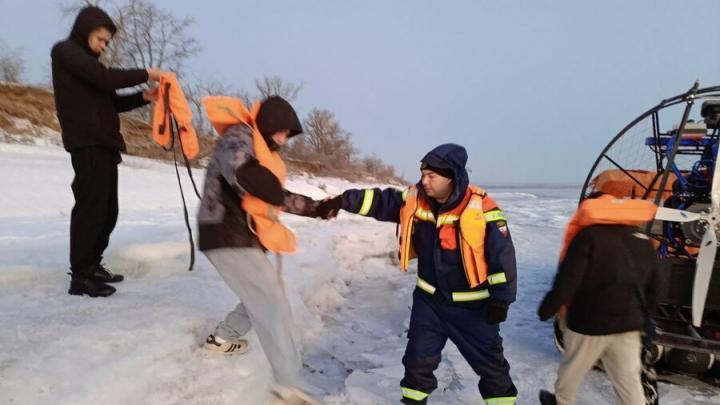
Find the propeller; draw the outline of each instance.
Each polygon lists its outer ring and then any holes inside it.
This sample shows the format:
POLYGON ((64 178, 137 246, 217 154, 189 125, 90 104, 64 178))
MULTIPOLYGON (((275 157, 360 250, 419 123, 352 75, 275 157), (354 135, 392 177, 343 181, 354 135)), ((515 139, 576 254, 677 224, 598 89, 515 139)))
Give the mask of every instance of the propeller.
POLYGON ((702 317, 704 310, 715 259, 717 248, 717 238, 714 229, 708 229, 705 233, 702 240, 700 250, 696 260, 696 271, 693 285, 692 298, 692 321, 694 326, 699 327, 702 322, 702 317))
MULTIPOLYGON (((696 259, 696 268, 692 293, 692 322, 695 327, 701 327, 702 319, 716 256, 718 243, 716 232, 720 223, 720 165, 718 160, 720 156, 716 155, 711 190, 711 206, 709 210, 700 213, 696 213, 675 209, 662 207, 658 208, 655 219, 659 220, 684 223, 685 222, 700 221, 705 224, 705 232, 702 238, 698 255, 696 259)), ((717 151, 720 152, 720 146, 717 151)))
POLYGON ((701 215, 697 213, 691 212, 675 209, 663 207, 659 207, 656 212, 655 219, 659 220, 675 222, 682 222, 680 223, 695 221, 701 218, 701 215))

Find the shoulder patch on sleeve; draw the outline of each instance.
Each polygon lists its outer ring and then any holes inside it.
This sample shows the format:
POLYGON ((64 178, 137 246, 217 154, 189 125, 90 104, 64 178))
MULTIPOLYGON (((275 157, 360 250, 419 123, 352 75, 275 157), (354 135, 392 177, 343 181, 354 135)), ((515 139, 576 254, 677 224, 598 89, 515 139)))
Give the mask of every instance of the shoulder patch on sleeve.
POLYGON ((496 222, 496 227, 497 225, 498 229, 503 236, 503 237, 507 238, 508 236, 508 227, 506 221, 502 220, 496 222))

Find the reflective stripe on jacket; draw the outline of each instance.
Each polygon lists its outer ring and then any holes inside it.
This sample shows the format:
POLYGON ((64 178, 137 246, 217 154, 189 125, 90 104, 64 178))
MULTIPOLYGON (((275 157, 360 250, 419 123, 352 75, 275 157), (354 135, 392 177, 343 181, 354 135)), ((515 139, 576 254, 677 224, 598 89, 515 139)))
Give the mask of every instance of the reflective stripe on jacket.
MULTIPOLYGON (((487 289, 493 298, 509 303, 514 302, 516 295, 516 265, 514 248, 505 216, 493 199, 481 192, 476 198, 482 209, 481 219, 469 214, 480 214, 475 208, 465 216, 475 225, 461 224, 462 211, 431 209, 425 203, 424 193, 415 186, 403 191, 392 188, 384 189, 347 190, 343 193, 344 207, 346 211, 374 218, 381 221, 399 223, 401 267, 406 271, 410 259, 418 257, 418 275, 424 280, 449 298, 453 292, 474 292, 487 289), (471 250, 473 246, 479 251, 482 244, 483 254, 472 253, 471 274, 476 273, 485 263, 484 284, 479 277, 472 283, 467 274, 459 246, 466 242, 471 250), (469 228, 479 228, 480 222, 484 222, 484 232, 470 232, 469 228), (461 238, 457 235, 462 228, 461 238), (411 193, 417 197, 410 198, 411 193), (464 242, 457 244, 458 239, 464 242), (475 258, 481 259, 475 263, 475 258)), ((468 196, 466 191, 460 195, 468 196)))

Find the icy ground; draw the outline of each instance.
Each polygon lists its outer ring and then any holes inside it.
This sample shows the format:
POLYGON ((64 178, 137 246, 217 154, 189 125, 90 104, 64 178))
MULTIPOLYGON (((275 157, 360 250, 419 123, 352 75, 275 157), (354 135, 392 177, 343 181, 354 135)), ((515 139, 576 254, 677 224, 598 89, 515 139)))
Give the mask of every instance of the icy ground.
MULTIPOLYGON (((245 356, 226 357, 208 354, 198 346, 214 326, 237 301, 201 253, 194 272, 187 272, 189 250, 173 166, 131 157, 120 167, 120 218, 105 259, 108 267, 127 276, 115 295, 106 299, 68 296, 67 263, 69 213, 72 206, 70 157, 57 147, 23 146, 0 143, 0 404, 263 404, 270 371, 254 334, 250 336, 253 349, 245 356)), ((302 346, 306 377, 323 392, 326 404, 397 404, 411 293, 415 278, 398 271, 393 263, 395 227, 345 213, 332 222, 285 216, 285 220, 298 234, 301 252, 284 258, 284 275, 295 318, 295 331, 302 346)), ((552 387, 559 358, 552 342, 551 325, 540 323, 534 313, 552 278, 562 230, 574 207, 577 189, 487 187, 507 213, 519 260, 519 297, 502 328, 506 351, 520 395, 519 404, 535 404, 538 388, 552 387)), ((440 387, 430 399, 434 404, 478 404, 482 401, 476 389, 476 377, 451 343, 447 345, 438 374, 440 387)), ((691 388, 662 384, 662 404, 720 404, 720 390, 698 386, 691 388)), ((356 186, 337 179, 297 177, 290 181, 289 189, 319 198, 356 186)), ((612 388, 603 374, 591 372, 583 386, 577 404, 613 404, 612 388)), ((188 191, 193 216, 197 203, 188 191)), ((196 179, 202 182, 203 173, 196 170, 196 179)))

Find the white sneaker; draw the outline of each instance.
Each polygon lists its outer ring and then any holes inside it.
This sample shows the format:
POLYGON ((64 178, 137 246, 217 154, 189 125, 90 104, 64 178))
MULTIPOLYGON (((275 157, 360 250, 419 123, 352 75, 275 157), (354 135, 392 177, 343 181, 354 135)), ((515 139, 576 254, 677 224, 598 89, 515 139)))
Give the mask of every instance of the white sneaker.
POLYGON ((275 386, 272 390, 272 397, 269 402, 269 405, 322 405, 322 403, 304 391, 296 387, 286 386, 275 386))
POLYGON ((241 339, 231 342, 219 337, 210 334, 206 340, 203 347, 207 350, 217 353, 229 355, 236 354, 245 354, 249 349, 249 342, 245 339, 241 339))

